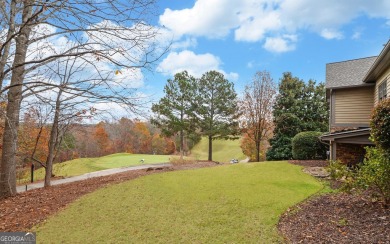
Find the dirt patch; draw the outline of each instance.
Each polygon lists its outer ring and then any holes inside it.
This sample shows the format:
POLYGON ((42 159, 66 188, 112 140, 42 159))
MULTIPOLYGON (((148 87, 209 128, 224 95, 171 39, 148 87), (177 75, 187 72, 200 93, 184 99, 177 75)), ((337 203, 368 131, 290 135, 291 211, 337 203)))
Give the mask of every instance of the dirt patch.
POLYGON ((328 167, 329 165, 328 161, 326 160, 289 160, 288 162, 292 164, 308 167, 328 167))
POLYGON ((32 190, 19 194, 15 196, 0 200, 0 232, 28 231, 32 227, 37 224, 42 222, 51 215, 57 212, 72 202, 84 195, 94 191, 99 188, 137 178, 141 176, 162 172, 187 169, 216 166, 215 162, 199 162, 201 163, 173 166, 168 168, 154 169, 152 170, 148 169, 129 171, 122 173, 106 176, 93 178, 86 180, 44 188, 32 190))
POLYGON ((390 209, 386 209, 378 202, 372 202, 367 194, 357 195, 350 195, 343 193, 332 194, 316 197, 298 205, 288 210, 281 218, 278 228, 287 241, 291 243, 390 243, 390 209))

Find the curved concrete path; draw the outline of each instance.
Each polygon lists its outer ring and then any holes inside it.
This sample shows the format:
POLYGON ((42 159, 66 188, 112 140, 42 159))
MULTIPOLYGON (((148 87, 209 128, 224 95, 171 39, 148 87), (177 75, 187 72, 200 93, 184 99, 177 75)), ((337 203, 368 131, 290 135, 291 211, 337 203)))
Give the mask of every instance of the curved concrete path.
POLYGON ((248 156, 247 158, 240 161, 238 162, 241 163, 248 163, 250 159, 248 156))
MULTIPOLYGON (((91 178, 105 176, 124 172, 134 170, 138 170, 150 168, 168 167, 172 165, 169 163, 162 163, 160 164, 148 164, 136 166, 130 166, 126 167, 109 169, 98 171, 87 173, 82 175, 65 178, 64 179, 52 180, 51 183, 52 185, 56 185, 68 183, 78 181, 85 180, 91 178)), ((31 183, 26 185, 22 185, 17 187, 17 192, 19 193, 24 192, 27 190, 25 189, 30 190, 44 187, 44 182, 42 181, 43 182, 31 183)))

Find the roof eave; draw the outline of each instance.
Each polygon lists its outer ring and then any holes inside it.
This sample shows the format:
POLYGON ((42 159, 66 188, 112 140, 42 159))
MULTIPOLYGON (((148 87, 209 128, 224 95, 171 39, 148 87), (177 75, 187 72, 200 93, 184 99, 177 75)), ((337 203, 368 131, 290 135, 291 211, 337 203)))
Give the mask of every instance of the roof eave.
POLYGON ((370 87, 374 85, 375 84, 369 83, 363 83, 359 85, 342 86, 330 87, 326 87, 326 89, 330 89, 334 90, 339 89, 357 88, 366 87, 370 87))
POLYGON ((360 129, 348 131, 332 133, 328 134, 325 134, 319 137, 323 141, 327 141, 335 139, 353 137, 365 135, 369 135, 370 133, 371 128, 366 128, 364 129, 360 129))
POLYGON ((389 40, 374 63, 369 70, 363 79, 364 84, 365 83, 375 83, 381 74, 389 67, 390 57, 390 40, 389 40))

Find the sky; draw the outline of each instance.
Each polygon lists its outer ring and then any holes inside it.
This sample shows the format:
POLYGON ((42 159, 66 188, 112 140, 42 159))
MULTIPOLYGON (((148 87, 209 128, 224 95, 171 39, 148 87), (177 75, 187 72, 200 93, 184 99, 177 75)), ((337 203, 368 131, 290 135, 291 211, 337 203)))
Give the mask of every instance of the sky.
MULTIPOLYGON (((93 64, 93 69, 85 69, 85 76, 94 75, 95 68, 109 72, 114 77, 113 81, 130 88, 136 89, 132 95, 142 104, 140 108, 144 119, 151 115, 150 106, 164 96, 163 88, 168 79, 173 78, 174 74, 186 70, 192 75, 199 79, 206 71, 215 70, 223 73, 228 80, 234 83, 236 92, 241 95, 246 84, 250 82, 257 71, 268 71, 277 85, 284 72, 290 72, 306 82, 310 79, 320 82, 325 82, 326 63, 336 62, 366 57, 377 56, 390 38, 390 0, 180 0, 156 0, 157 6, 154 16, 150 17, 149 24, 160 34, 155 38, 150 39, 150 43, 158 42, 160 51, 170 44, 170 48, 151 68, 142 70, 136 67, 131 69, 121 69, 104 60, 93 64)), ((44 39, 31 45, 28 59, 39 58, 42 52, 40 47, 45 47, 45 54, 68 49, 73 40, 56 34, 53 38, 44 39)), ((103 111, 110 111, 108 119, 115 113, 115 118, 126 117, 138 117, 139 114, 129 114, 123 106, 110 102, 96 104, 82 104, 103 111)), ((131 49, 130 55, 138 56, 141 49, 131 50, 133 44, 120 38, 108 40, 120 49, 124 47, 131 49)), ((36 27, 37 35, 54 33, 58 31, 55 27, 42 24, 36 27)), ((120 62, 129 59, 114 49, 112 58, 120 62)), ((105 20, 95 25, 118 25, 111 21, 105 20)), ((132 23, 127 23, 130 33, 136 30, 132 23)), ((46 78, 32 74, 33 79, 44 79, 46 78)), ((103 33, 97 38, 105 38, 103 33)), ((149 46, 148 40, 143 45, 149 46)), ((86 35, 86 39, 93 38, 86 35)), ((45 79, 52 79, 50 75, 45 79)), ((52 97, 49 93, 45 97, 52 97)))
POLYGON ((321 82, 325 81, 325 69, 326 63, 334 62, 378 55, 390 37, 390 0, 330 0, 324 1, 300 0, 161 0, 158 3, 157 15, 151 23, 160 28, 172 40, 171 49, 156 63, 151 72, 143 72, 143 81, 138 91, 152 96, 152 100, 157 101, 163 94, 163 88, 168 78, 172 78, 175 73, 185 70, 196 77, 210 70, 216 70, 222 72, 230 81, 234 82, 236 90, 240 95, 246 83, 250 82, 256 71, 268 70, 277 84, 285 71, 306 81, 312 79, 321 82))

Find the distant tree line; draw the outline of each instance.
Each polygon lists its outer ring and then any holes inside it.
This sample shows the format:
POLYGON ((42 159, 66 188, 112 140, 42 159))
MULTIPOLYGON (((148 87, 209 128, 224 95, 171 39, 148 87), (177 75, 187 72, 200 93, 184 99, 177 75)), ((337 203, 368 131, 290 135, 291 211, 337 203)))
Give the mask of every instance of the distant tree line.
MULTIPOLYGON (((61 162, 77 158, 94 157, 104 156, 110 154, 123 152, 139 154, 156 154, 165 155, 175 153, 175 137, 162 137, 160 130, 148 122, 142 121, 135 119, 121 118, 120 120, 112 122, 100 122, 97 124, 82 124, 76 123, 71 125, 64 137, 59 148, 55 153, 55 162, 61 162)), ((29 113, 24 115, 24 119, 20 127, 20 145, 18 153, 19 157, 19 166, 21 167, 26 164, 34 163, 39 164, 45 160, 48 153, 48 141, 50 130, 50 125, 40 125, 38 120, 29 113)))

